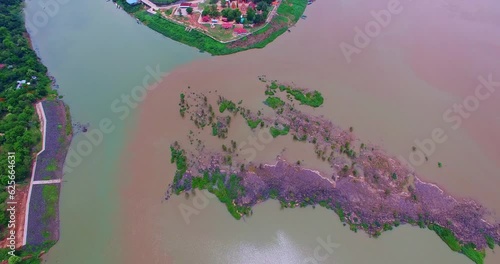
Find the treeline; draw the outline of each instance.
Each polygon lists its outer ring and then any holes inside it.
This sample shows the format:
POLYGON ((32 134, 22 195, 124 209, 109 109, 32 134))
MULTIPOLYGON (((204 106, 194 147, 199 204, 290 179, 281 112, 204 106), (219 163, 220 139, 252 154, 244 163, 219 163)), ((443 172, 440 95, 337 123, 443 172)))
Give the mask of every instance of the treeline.
MULTIPOLYGON (((219 12, 217 6, 218 0, 210 0, 209 5, 205 7, 202 13, 202 16, 208 16, 212 18, 217 18, 220 16, 226 17, 229 22, 237 20, 237 22, 240 22, 239 18, 242 14, 239 8, 233 8, 227 5, 225 0, 221 0, 221 7, 225 8, 219 12)), ((247 9, 245 17, 246 19, 245 23, 251 23, 260 24, 264 22, 268 16, 271 9, 272 0, 255 0, 255 9, 251 7, 247 9)))
POLYGON ((27 33, 24 25, 21 0, 1 0, 0 5, 0 186, 0 233, 5 234, 7 221, 6 208, 5 202, 7 198, 6 186, 8 181, 8 165, 7 152, 16 152, 15 174, 17 183, 24 181, 30 174, 33 155, 36 146, 40 143, 41 135, 39 128, 39 122, 33 104, 38 100, 48 95, 51 81, 46 75, 47 69, 39 60, 30 46, 27 33), (26 82, 20 84, 17 82, 26 82))

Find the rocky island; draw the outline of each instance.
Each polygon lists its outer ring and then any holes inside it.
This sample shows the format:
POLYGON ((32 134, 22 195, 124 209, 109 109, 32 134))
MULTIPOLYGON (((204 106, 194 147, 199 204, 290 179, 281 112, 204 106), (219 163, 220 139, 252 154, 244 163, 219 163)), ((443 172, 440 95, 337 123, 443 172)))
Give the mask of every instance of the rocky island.
POLYGON ((206 131, 219 139, 227 141, 229 129, 234 118, 244 118, 250 130, 269 140, 282 136, 291 136, 295 141, 313 145, 317 158, 329 165, 334 173, 328 174, 302 166, 300 161, 295 162, 287 160, 280 156, 266 164, 252 162, 253 157, 243 159, 242 147, 233 140, 219 150, 208 149, 192 130, 188 136, 192 146, 181 146, 177 141, 171 145, 171 162, 177 166, 174 179, 167 192, 167 196, 205 189, 214 194, 227 206, 229 212, 237 219, 251 216, 253 206, 269 199, 277 199, 283 208, 314 206, 318 205, 335 211, 342 221, 353 231, 363 230, 371 236, 375 237, 402 224, 408 224, 431 229, 454 251, 464 254, 475 263, 483 263, 486 247, 493 248, 500 240, 500 225, 492 220, 491 212, 473 200, 454 198, 434 184, 423 182, 410 167, 388 154, 379 146, 363 142, 354 135, 352 127, 346 130, 334 124, 326 118, 307 113, 301 109, 305 107, 320 107, 325 101, 319 92, 267 80, 264 75, 260 79, 265 86, 266 99, 263 103, 273 110, 271 115, 265 115, 261 111, 255 112, 243 106, 242 101, 236 103, 219 95, 186 92, 180 95, 180 115, 192 121, 200 131, 206 131))

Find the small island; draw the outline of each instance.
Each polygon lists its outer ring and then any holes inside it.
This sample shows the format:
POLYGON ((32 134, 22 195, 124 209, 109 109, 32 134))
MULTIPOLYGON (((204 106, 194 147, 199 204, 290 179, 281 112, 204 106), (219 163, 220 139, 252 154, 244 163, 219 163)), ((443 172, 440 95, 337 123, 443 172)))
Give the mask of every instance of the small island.
MULTIPOLYGON (((434 184, 423 182, 414 171, 394 157, 388 154, 379 146, 361 141, 355 136, 353 128, 343 129, 322 116, 316 116, 305 110, 322 106, 324 99, 320 92, 274 81, 268 81, 265 76, 259 78, 265 86, 266 100, 262 103, 272 109, 271 114, 264 114, 262 110, 254 111, 245 107, 242 101, 231 100, 220 95, 195 93, 188 90, 180 95, 179 109, 181 117, 194 123, 199 131, 188 133, 189 145, 183 146, 175 141, 171 146, 171 162, 176 164, 175 178, 168 188, 166 200, 173 194, 190 193, 197 189, 212 192, 226 207, 235 220, 252 216, 252 206, 270 199, 278 200, 283 208, 321 206, 335 211, 342 222, 355 232, 362 230, 374 238, 402 224, 408 224, 432 230, 454 251, 463 254, 478 264, 484 263, 486 247, 493 248, 500 242, 500 228, 498 223, 488 222, 492 213, 473 200, 454 198, 434 184), (316 158, 328 164, 334 173, 327 173, 302 166, 301 161, 287 160, 281 155, 266 163, 254 163, 255 155, 227 136, 232 122, 235 118, 243 118, 249 129, 261 138, 291 137, 299 144, 313 144, 316 158), (207 131, 216 139, 221 141, 221 150, 208 149, 196 136, 200 132, 207 131)), ((260 151, 256 144, 253 151, 260 151)))
POLYGON ((114 0, 117 5, 136 18, 138 23, 142 23, 165 36, 213 55, 225 55, 255 48, 262 48, 285 32, 301 18, 305 18, 303 14, 307 5, 313 1, 305 0, 198 0, 188 1, 166 0, 114 0))

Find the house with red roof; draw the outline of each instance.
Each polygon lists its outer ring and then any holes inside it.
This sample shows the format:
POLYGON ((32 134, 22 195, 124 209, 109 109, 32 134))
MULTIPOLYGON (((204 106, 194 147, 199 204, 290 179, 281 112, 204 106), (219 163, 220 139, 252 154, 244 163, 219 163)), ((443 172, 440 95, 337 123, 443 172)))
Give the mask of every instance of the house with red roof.
POLYGON ((248 31, 246 29, 237 27, 237 28, 234 29, 234 33, 238 34, 239 35, 248 33, 248 31))
POLYGON ((247 9, 247 5, 242 4, 240 6, 239 4, 239 9, 244 15, 246 13, 247 9))

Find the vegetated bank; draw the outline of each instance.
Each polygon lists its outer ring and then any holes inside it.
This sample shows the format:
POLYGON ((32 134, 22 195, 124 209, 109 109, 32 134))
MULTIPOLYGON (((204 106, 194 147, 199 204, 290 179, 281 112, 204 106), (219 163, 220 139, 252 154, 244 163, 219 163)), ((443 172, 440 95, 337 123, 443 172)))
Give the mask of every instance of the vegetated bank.
POLYGON ((29 208, 26 242, 29 245, 40 245, 48 241, 57 241, 59 238, 59 196, 63 174, 62 170, 69 145, 72 136, 70 120, 67 119, 67 110, 63 102, 59 100, 46 100, 37 106, 43 107, 45 123, 45 149, 36 157, 36 165, 33 176, 33 181, 38 184, 32 184, 30 193, 29 208))
POLYGON ((494 248, 500 241, 500 227, 496 224, 483 219, 490 219, 491 212, 473 200, 455 198, 435 185, 421 181, 414 171, 394 157, 390 156, 379 146, 363 142, 354 136, 352 128, 345 130, 325 118, 301 111, 299 105, 321 107, 323 100, 321 93, 298 88, 273 82, 266 85, 266 95, 276 97, 281 95, 277 92, 286 92, 286 97, 277 104, 268 105, 275 113, 266 115, 235 104, 220 95, 190 93, 182 97, 180 105, 186 122, 193 122, 200 131, 214 123, 225 129, 224 136, 216 135, 225 140, 232 119, 241 117, 247 120, 260 120, 258 125, 249 124, 249 129, 260 129, 259 134, 269 130, 272 136, 291 136, 299 144, 312 144, 317 159, 331 166, 334 175, 326 175, 314 170, 302 167, 301 161, 288 161, 278 156, 276 163, 258 164, 244 162, 245 154, 232 139, 230 145, 223 141, 221 149, 209 149, 191 133, 187 136, 192 147, 183 147, 177 142, 171 145, 171 162, 177 165, 174 179, 167 194, 167 198, 172 194, 189 193, 196 189, 205 189, 215 194, 226 206, 231 215, 238 219, 252 216, 252 206, 269 199, 277 199, 283 208, 321 206, 335 211, 342 222, 355 232, 361 229, 374 238, 402 224, 408 224, 432 230, 454 251, 463 254, 477 264, 484 263, 486 248, 494 248), (217 96, 215 103, 224 107, 220 114, 213 111, 211 96, 217 96))
MULTIPOLYGON (((1 186, 0 191, 0 231, 3 239, 13 229, 8 227, 10 216, 7 212, 7 203, 10 198, 5 186, 9 184, 9 169, 15 171, 16 191, 28 189, 35 154, 42 149, 41 139, 40 122, 35 110, 35 103, 46 99, 55 101, 59 99, 57 92, 51 88, 52 81, 47 74, 47 69, 39 60, 36 54, 31 48, 29 37, 24 25, 22 7, 23 9, 23 0, 0 1, 0 136, 0 182, 1 186), (9 152, 15 153, 15 167, 9 168, 7 156, 9 152)), ((56 242, 49 236, 45 240, 36 245, 29 245, 15 250, 14 255, 21 256, 21 260, 11 255, 12 251, 8 248, 0 250, 0 261, 9 259, 13 263, 40 263, 39 253, 47 250, 56 242)), ((16 231, 20 226, 24 226, 24 222, 16 222, 16 231)), ((18 210, 17 214, 25 213, 18 210)), ((53 203, 57 206, 57 201, 53 203)))
POLYGON ((308 0, 283 0, 278 9, 277 14, 268 25, 256 32, 239 40, 227 43, 222 43, 196 30, 186 31, 186 26, 180 25, 164 18, 160 14, 154 15, 150 14, 140 5, 131 6, 123 0, 113 0, 125 9, 124 10, 138 19, 144 24, 156 31, 174 40, 196 48, 203 52, 207 52, 213 55, 225 55, 255 48, 262 48, 273 41, 280 35, 286 32, 288 28, 295 24, 299 20, 306 8, 308 0))

